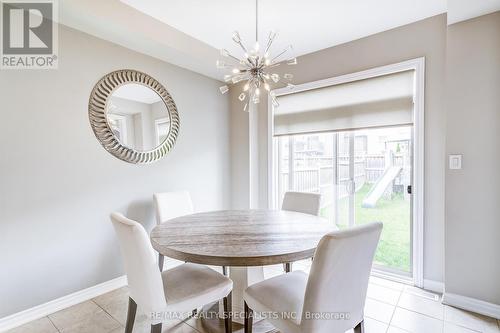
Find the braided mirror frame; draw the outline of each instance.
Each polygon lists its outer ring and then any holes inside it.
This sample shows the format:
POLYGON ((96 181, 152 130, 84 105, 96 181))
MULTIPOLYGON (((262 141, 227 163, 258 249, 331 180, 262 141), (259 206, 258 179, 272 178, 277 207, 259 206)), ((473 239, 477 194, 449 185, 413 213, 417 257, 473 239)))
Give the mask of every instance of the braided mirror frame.
POLYGON ((147 74, 136 70, 125 69, 112 72, 102 77, 94 87, 90 96, 88 110, 89 120, 94 133, 96 137, 103 147, 110 153, 116 157, 124 161, 135 164, 145 164, 155 162, 166 156, 173 147, 176 141, 178 135, 180 123, 177 108, 171 96, 163 85, 147 74), (141 152, 122 145, 113 133, 106 118, 106 110, 107 102, 114 90, 127 83, 134 83, 143 85, 155 91, 161 98, 167 107, 170 118, 170 129, 166 138, 161 144, 152 150, 141 152))

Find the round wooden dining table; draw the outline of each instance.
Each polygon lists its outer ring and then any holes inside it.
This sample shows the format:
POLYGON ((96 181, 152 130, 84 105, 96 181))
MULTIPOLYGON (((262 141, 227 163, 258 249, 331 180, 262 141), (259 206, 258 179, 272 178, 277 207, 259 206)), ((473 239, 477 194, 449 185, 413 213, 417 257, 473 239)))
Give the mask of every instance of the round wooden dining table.
MULTIPOLYGON (((223 210, 198 213, 175 218, 154 227, 150 235, 152 245, 154 249, 164 256, 192 263, 229 267, 229 274, 233 282, 233 290, 232 299, 233 311, 243 312, 243 292, 249 285, 264 280, 263 266, 284 263, 288 263, 313 257, 317 245, 322 236, 338 228, 334 224, 321 217, 297 212, 280 210, 223 210)), ((236 317, 233 321, 240 322, 236 317)))

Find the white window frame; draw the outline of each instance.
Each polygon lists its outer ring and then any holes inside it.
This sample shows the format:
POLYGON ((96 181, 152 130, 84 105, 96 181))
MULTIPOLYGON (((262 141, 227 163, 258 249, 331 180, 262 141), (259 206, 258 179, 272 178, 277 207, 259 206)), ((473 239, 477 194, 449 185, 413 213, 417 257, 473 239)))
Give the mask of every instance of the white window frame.
MULTIPOLYGON (((162 143, 160 142, 159 141, 159 131, 158 129, 160 125, 165 123, 168 124, 170 123, 170 119, 166 117, 162 118, 159 118, 154 120, 155 126, 154 125, 155 133, 155 140, 156 146, 158 146, 162 143)), ((168 132, 167 133, 168 135, 168 132)))
POLYGON ((128 143, 128 137, 127 120, 127 116, 122 114, 113 113, 113 114, 107 116, 119 122, 120 135, 121 133, 120 141, 125 147, 128 143))
MULTIPOLYGON (((424 141, 425 63, 425 57, 422 57, 402 62, 326 79, 297 85, 291 89, 287 87, 273 90, 275 97, 335 85, 347 83, 410 70, 415 70, 413 127, 414 136, 413 141, 413 169, 412 200, 413 213, 412 220, 413 225, 412 238, 412 283, 418 287, 423 287, 424 233, 424 141)), ((269 208, 276 209, 280 207, 276 199, 277 184, 277 162, 278 140, 273 137, 273 110, 272 101, 268 98, 268 202, 269 208)))

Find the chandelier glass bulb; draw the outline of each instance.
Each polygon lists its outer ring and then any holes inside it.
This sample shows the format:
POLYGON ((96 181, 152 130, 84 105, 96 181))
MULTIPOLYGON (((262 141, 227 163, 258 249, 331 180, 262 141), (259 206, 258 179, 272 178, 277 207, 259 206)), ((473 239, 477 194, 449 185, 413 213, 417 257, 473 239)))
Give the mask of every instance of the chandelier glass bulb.
MULTIPOLYGON (((267 92, 271 92, 272 84, 279 83, 281 78, 279 74, 272 72, 273 68, 278 66, 282 63, 289 65, 297 65, 297 58, 286 58, 283 56, 292 50, 292 45, 287 46, 283 51, 273 56, 271 50, 273 43, 277 37, 277 33, 273 31, 269 32, 267 43, 260 45, 258 39, 258 0, 256 0, 256 31, 255 36, 256 40, 254 46, 249 50, 246 48, 240 35, 237 31, 233 32, 232 39, 242 50, 243 58, 234 57, 227 49, 220 50, 220 55, 226 59, 226 61, 218 60, 216 64, 218 69, 226 69, 231 68, 231 73, 224 76, 224 82, 235 84, 244 81, 243 91, 238 97, 240 101, 247 100, 244 107, 245 112, 249 110, 248 105, 250 101, 255 104, 260 102, 261 87, 267 92)), ((293 74, 284 74, 283 79, 287 80, 286 84, 289 88, 293 86, 289 81, 293 78, 293 74)), ((274 94, 269 93, 272 103, 276 108, 279 105, 274 94)), ((227 93, 229 87, 225 85, 220 88, 221 93, 227 93)))

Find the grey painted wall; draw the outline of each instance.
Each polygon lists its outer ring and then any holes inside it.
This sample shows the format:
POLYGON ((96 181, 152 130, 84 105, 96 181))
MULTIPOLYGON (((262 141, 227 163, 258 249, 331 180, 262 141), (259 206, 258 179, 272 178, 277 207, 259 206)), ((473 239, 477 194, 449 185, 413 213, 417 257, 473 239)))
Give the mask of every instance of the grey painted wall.
MULTIPOLYGON (((446 15, 441 15, 344 44, 299 57, 297 66, 285 68, 294 75, 294 83, 298 84, 328 78, 424 56, 426 60, 425 104, 425 215, 424 256, 424 278, 443 282, 444 252, 444 229, 445 117, 444 79, 446 39, 446 15)), ((268 157, 267 140, 268 136, 267 99, 261 98, 258 120, 259 126, 258 148, 259 178, 259 189, 254 189, 258 192, 260 206, 267 207, 267 173, 268 157)), ((232 150, 246 156, 250 153, 256 154, 248 149, 251 141, 248 137, 241 137, 240 132, 248 133, 248 116, 239 115, 231 117, 232 135, 233 146, 232 150)), ((249 176, 249 172, 240 169, 248 167, 240 163, 237 157, 232 155, 233 168, 238 170, 233 174, 233 182, 243 182, 240 175, 249 176), (238 174, 240 178, 234 178, 238 174)), ((243 106, 237 99, 238 93, 233 92, 231 104, 233 114, 243 113, 241 110, 243 106)), ((233 190, 233 195, 238 196, 242 195, 233 190)))
POLYGON ((499 147, 500 137, 500 11, 492 14, 448 26, 447 51, 447 132, 446 150, 448 154, 463 154, 463 170, 446 170, 445 284, 446 292, 471 297, 500 305, 500 261, 497 257, 500 253, 500 175, 499 171, 500 161, 499 147))
POLYGON ((62 26, 59 35, 60 62, 58 71, 0 71, 1 120, 0 124, 1 164, 0 182, 0 318, 5 316, 117 277, 124 273, 117 241, 108 217, 111 211, 120 211, 151 228, 153 224, 152 192, 186 189, 191 192, 196 210, 224 209, 230 206, 229 113, 229 99, 218 93, 219 82, 62 26), (148 73, 164 84, 172 95, 178 107, 181 121, 180 136, 172 152, 160 162, 145 166, 137 166, 120 161, 106 152, 96 140, 88 122, 87 105, 90 92, 95 83, 108 72, 123 68, 134 68, 148 73))
POLYGON ((250 150, 249 142, 250 136, 248 123, 250 119, 250 114, 243 111, 243 107, 238 99, 239 90, 236 86, 231 88, 229 92, 230 104, 230 133, 231 143, 230 145, 231 153, 230 157, 231 161, 231 187, 232 207, 236 209, 246 209, 250 207, 250 150), (241 124, 247 124, 245 127, 241 124))

